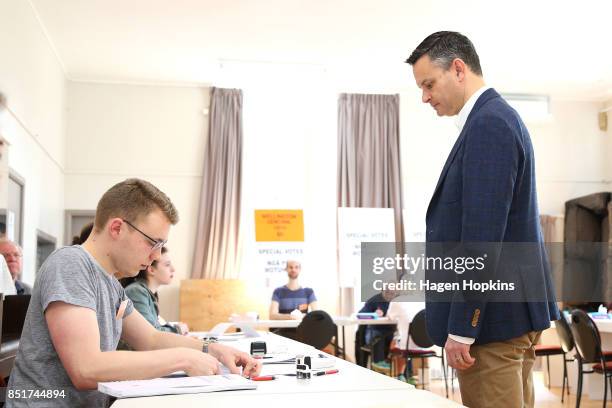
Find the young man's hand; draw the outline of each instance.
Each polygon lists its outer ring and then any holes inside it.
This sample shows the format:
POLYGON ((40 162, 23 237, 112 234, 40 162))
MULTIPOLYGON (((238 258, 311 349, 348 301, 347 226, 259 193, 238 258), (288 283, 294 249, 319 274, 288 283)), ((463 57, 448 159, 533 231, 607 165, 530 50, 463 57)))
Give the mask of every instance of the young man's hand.
POLYGON ((210 354, 217 359, 230 370, 231 373, 240 374, 240 367, 242 367, 242 376, 247 377, 258 376, 262 368, 261 361, 255 359, 248 354, 222 344, 216 343, 210 344, 208 349, 210 354))
POLYGON ((294 309, 290 314, 291 319, 294 320, 300 320, 304 317, 304 313, 297 309, 294 309))
POLYGON ((187 325, 186 324, 182 322, 179 322, 175 324, 176 329, 177 327, 178 333, 178 334, 185 335, 186 335, 189 333, 189 329, 187 325))
POLYGON ((198 350, 187 348, 183 348, 182 351, 184 353, 187 360, 187 367, 184 371, 190 376, 205 376, 218 374, 220 366, 219 361, 213 356, 198 350))

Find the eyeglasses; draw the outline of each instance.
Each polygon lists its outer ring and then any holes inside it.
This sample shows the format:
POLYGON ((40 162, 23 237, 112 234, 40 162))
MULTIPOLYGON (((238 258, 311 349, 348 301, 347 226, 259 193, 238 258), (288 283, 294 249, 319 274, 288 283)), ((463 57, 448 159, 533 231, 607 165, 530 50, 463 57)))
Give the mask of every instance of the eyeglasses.
POLYGON ((152 244, 151 252, 153 252, 160 249, 166 245, 167 241, 168 240, 157 240, 151 237, 139 229, 130 222, 124 219, 121 220, 126 223, 141 234, 151 242, 152 244))
POLYGON ((5 258, 10 256, 14 258, 21 258, 22 256, 22 254, 18 252, 8 252, 6 253, 1 253, 1 255, 5 257, 5 258))

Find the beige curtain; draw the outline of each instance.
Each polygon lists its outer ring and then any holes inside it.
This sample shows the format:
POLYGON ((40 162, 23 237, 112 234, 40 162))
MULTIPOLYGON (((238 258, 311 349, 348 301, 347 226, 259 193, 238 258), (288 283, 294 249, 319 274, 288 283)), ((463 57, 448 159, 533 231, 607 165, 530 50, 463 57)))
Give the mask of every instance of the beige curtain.
POLYGON ((209 116, 209 129, 205 155, 197 230, 192 271, 191 275, 192 279, 236 279, 239 268, 240 236, 241 172, 242 137, 242 91, 235 89, 212 88, 209 116))
POLYGON ((540 217, 540 222, 542 230, 544 242, 546 243, 557 242, 563 242, 563 217, 556 216, 543 214, 540 217))
MULTIPOLYGON (((337 203, 339 207, 361 207, 394 208, 396 236, 397 242, 403 242, 404 236, 402 217, 403 203, 401 177, 399 125, 399 95, 345 94, 341 94, 338 103, 338 196, 337 203)), ((344 315, 352 313, 353 296, 352 288, 341 288, 340 299, 340 312, 344 315)))
MULTIPOLYGON (((558 293, 562 293, 560 290, 563 286, 564 251, 563 250, 562 244, 564 240, 564 217, 542 214, 540 216, 540 223, 544 241, 548 246, 548 255, 551 268, 551 271, 558 293)), ((564 306, 562 302, 558 302, 559 307, 561 310, 564 306)))

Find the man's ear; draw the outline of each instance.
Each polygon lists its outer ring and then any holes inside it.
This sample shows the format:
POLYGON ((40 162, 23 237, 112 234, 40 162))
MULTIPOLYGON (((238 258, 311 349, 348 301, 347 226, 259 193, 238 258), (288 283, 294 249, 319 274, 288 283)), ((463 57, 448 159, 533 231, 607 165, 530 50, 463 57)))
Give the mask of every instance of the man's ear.
POLYGON ((122 227, 124 223, 123 223, 122 219, 118 218, 114 218, 110 220, 109 220, 107 229, 110 235, 113 239, 118 239, 121 233, 122 227))
POLYGON ((462 82, 465 78, 467 67, 467 66, 464 61, 458 58, 455 58, 452 63, 452 68, 456 77, 459 82, 462 82))

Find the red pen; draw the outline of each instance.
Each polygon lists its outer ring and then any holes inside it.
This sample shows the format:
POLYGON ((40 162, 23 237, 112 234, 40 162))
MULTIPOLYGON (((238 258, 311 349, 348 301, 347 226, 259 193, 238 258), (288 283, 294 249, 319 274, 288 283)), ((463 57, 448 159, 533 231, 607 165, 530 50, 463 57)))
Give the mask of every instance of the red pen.
POLYGON ((315 373, 314 375, 317 376, 327 375, 334 374, 338 373, 340 371, 337 369, 332 369, 334 370, 323 371, 315 373))
POLYGON ((275 376, 271 375, 267 376, 263 376, 251 377, 250 379, 253 381, 266 381, 275 380, 276 378, 275 376))

